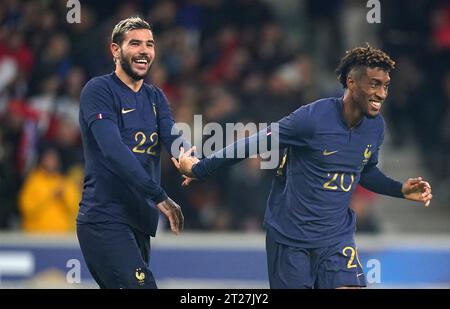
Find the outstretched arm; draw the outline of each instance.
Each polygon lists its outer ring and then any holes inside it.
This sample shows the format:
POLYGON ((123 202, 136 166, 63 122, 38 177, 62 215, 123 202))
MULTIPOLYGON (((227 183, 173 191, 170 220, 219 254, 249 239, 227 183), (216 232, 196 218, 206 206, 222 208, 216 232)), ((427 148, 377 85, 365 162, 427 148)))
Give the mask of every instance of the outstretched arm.
POLYGON ((213 175, 214 172, 224 167, 233 165, 255 155, 261 154, 271 150, 274 139, 272 139, 271 128, 269 128, 249 137, 243 138, 233 143, 209 156, 204 158, 192 166, 192 172, 190 176, 195 178, 202 179, 213 175), (263 144, 267 147, 262 147, 263 144))
POLYGON ((172 160, 181 173, 191 178, 195 178, 202 179, 211 176, 217 169, 237 163, 246 158, 269 151, 279 151, 279 149, 290 145, 295 146, 305 146, 314 133, 315 123, 311 114, 311 110, 310 106, 303 106, 279 121, 271 124, 268 128, 248 137, 241 139, 230 145, 199 161, 190 157, 191 149, 186 153, 179 156, 178 161, 173 158, 172 160))
MULTIPOLYGON (((256 154, 260 154, 261 149, 260 149, 259 144, 261 139, 265 139, 268 144, 270 144, 270 134, 268 137, 265 129, 257 134, 239 140, 232 144, 201 160, 200 160, 190 154, 195 151, 196 147, 194 146, 185 152, 183 146, 180 149, 178 160, 172 157, 172 161, 180 173, 184 175, 186 179, 183 183, 183 185, 187 185, 191 181, 187 181, 187 178, 194 179, 204 178, 213 174, 217 169, 237 163, 256 154)), ((263 153, 271 149, 262 149, 263 153)))
POLYGON ((415 201, 423 202, 426 207, 428 207, 432 199, 431 188, 430 184, 422 179, 421 177, 411 178, 404 182, 403 184, 388 177, 383 173, 374 165, 370 165, 365 168, 361 175, 360 184, 367 189, 376 193, 399 198, 404 198, 415 201))

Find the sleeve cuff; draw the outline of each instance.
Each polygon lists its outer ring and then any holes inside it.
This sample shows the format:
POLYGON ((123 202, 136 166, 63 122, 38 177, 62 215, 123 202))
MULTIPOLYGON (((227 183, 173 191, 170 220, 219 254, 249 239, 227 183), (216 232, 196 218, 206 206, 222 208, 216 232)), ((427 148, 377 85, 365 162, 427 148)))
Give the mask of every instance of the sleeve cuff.
POLYGON ((164 190, 162 190, 161 194, 154 198, 153 201, 156 203, 154 204, 158 204, 163 201, 167 199, 168 197, 164 190))
POLYGON ((401 198, 405 198, 402 192, 402 190, 403 184, 400 182, 396 181, 397 185, 396 183, 396 197, 401 198))
POLYGON ((196 179, 202 179, 208 176, 209 176, 209 174, 206 170, 206 168, 201 166, 201 163, 203 160, 199 162, 192 167, 192 171, 193 175, 196 179))

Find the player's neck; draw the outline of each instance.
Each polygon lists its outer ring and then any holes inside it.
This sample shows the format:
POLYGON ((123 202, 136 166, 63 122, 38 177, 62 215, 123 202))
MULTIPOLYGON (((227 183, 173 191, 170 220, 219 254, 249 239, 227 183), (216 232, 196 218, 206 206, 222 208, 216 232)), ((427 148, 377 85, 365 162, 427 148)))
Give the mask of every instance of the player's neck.
POLYGON ((138 92, 140 89, 143 83, 143 79, 141 79, 137 81, 132 78, 123 70, 119 67, 116 67, 115 72, 116 76, 126 85, 134 92, 138 92))
POLYGON ((347 90, 344 95, 343 99, 342 114, 345 122, 349 128, 353 128, 354 127, 360 123, 364 116, 364 115, 358 107, 356 103, 352 99, 347 90))

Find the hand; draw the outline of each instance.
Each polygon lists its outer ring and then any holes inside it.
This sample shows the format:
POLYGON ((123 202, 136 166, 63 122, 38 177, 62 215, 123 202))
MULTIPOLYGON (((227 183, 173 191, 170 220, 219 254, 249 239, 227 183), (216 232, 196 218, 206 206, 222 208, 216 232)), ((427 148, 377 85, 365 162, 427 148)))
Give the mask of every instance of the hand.
POLYGON ((192 170, 192 168, 195 164, 199 162, 199 159, 194 156, 191 156, 191 153, 195 151, 196 147, 192 146, 187 152, 184 152, 184 148, 182 146, 180 149, 180 153, 178 158, 178 162, 175 158, 172 157, 171 159, 175 166, 183 176, 186 179, 182 182, 183 186, 187 185, 193 180, 195 180, 192 170))
POLYGON ((172 232, 173 232, 178 235, 183 229, 184 221, 184 217, 181 210, 181 207, 171 199, 167 197, 167 199, 157 204, 157 206, 164 215, 168 218, 172 232))
POLYGON ((184 178, 184 179, 182 183, 182 186, 187 186, 193 181, 198 180, 195 178, 191 178, 184 175, 181 176, 184 178))
POLYGON ((428 207, 432 199, 431 188, 430 183, 423 181, 421 177, 416 178, 411 178, 404 182, 402 188, 402 192, 405 198, 410 200, 422 202, 424 203, 425 207, 428 207))

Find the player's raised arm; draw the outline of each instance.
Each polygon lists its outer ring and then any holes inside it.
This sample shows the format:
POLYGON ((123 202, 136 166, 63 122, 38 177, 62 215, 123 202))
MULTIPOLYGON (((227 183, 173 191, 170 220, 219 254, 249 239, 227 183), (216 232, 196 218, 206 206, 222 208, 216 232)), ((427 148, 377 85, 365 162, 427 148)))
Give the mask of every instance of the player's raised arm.
POLYGON ((191 149, 178 157, 178 162, 175 158, 171 158, 174 164, 182 174, 188 177, 183 184, 188 184, 193 178, 200 179, 210 176, 218 169, 235 164, 249 157, 269 151, 276 151, 289 145, 302 146, 307 144, 314 131, 314 120, 309 106, 303 106, 284 118, 277 122, 272 124, 267 128, 249 137, 243 138, 199 161, 191 156, 191 149), (260 147, 264 145, 268 147, 260 147))

